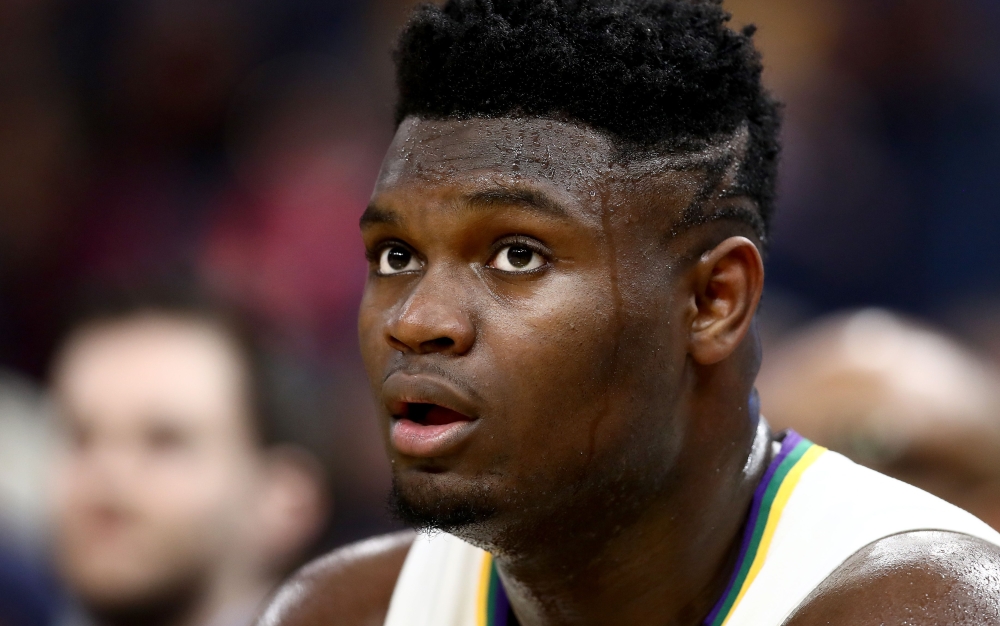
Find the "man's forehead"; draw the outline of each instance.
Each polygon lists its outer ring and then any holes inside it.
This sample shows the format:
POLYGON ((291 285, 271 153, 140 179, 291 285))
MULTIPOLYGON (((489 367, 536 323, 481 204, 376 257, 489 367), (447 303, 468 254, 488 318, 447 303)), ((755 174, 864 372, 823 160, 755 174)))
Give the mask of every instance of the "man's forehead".
POLYGON ((427 181, 438 181, 496 176, 511 177, 540 177, 556 182, 565 181, 577 184, 592 184, 609 172, 613 164, 614 147, 610 139, 598 131, 574 123, 538 118, 483 118, 435 120, 410 117, 401 124, 388 151, 378 183, 379 188, 396 185, 414 178, 427 181))
POLYGON ((226 336, 209 323, 150 313, 133 319, 99 322, 81 329, 70 340, 58 366, 55 382, 61 393, 76 398, 96 398, 101 401, 109 397, 183 396, 187 399, 220 402, 228 401, 230 390, 238 389, 244 378, 243 366, 226 336))
POLYGON ((624 185, 690 184, 692 173, 726 170, 731 183, 735 181, 735 170, 746 156, 749 133, 745 125, 730 134, 722 135, 696 149, 677 152, 654 153, 623 159, 621 150, 607 134, 583 124, 536 117, 475 118, 465 119, 428 119, 409 117, 401 124, 387 153, 375 192, 414 180, 445 183, 465 179, 483 180, 494 179, 541 178, 563 187, 568 191, 592 190, 611 181, 624 185))

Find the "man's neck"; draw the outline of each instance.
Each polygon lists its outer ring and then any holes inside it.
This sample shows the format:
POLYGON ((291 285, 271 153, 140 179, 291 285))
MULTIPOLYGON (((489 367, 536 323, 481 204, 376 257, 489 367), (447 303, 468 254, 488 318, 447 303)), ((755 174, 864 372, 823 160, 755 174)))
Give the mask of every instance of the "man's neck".
MULTIPOLYGON (((721 596, 737 560, 741 534, 754 491, 771 458, 771 432, 762 419, 755 432, 734 443, 729 459, 699 468, 699 479, 684 478, 683 487, 658 500, 633 522, 606 535, 572 536, 529 558, 497 558, 498 567, 508 595, 522 626, 600 625, 613 623, 693 626, 701 622, 721 596)), ((609 516, 613 512, 604 510, 592 514, 609 516)))
POLYGON ((210 594, 206 597, 183 599, 179 598, 174 602, 146 606, 122 607, 112 610, 100 610, 93 612, 86 626, 248 626, 253 623, 256 613, 271 587, 263 584, 254 586, 247 586, 240 590, 231 590, 225 594, 210 594))

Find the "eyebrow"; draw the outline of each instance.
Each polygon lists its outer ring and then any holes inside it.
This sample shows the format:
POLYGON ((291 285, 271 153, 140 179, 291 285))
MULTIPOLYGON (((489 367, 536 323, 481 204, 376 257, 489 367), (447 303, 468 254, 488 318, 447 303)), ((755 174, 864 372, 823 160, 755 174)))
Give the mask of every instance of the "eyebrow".
MULTIPOLYGON (((562 205, 545 193, 534 189, 519 187, 497 187, 497 188, 480 191, 462 196, 460 203, 474 209, 489 209, 504 205, 515 205, 555 217, 566 217, 569 213, 562 205)), ((371 203, 366 209, 360 219, 361 229, 381 224, 399 225, 403 222, 397 211, 371 203)))
POLYGON ((490 208, 500 205, 516 205, 555 217, 566 217, 568 213, 564 206, 545 193, 535 189, 520 187, 499 187, 492 189, 477 192, 464 196, 463 201, 474 208, 490 208))
POLYGON ((383 208, 375 204, 369 204, 359 220, 360 228, 364 229, 379 224, 387 224, 396 225, 400 224, 402 220, 397 213, 391 210, 383 208))

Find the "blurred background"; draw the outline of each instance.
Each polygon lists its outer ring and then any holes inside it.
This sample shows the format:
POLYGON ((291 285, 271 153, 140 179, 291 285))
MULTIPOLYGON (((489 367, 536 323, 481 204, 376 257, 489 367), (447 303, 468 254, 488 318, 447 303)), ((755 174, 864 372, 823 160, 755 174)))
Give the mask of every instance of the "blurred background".
MULTIPOLYGON (((47 388, 65 335, 66 312, 98 287, 136 288, 165 281, 185 281, 243 309, 267 350, 270 372, 294 405, 282 418, 283 439, 305 448, 321 469, 328 511, 303 557, 393 527, 383 511, 388 475, 356 346, 355 317, 366 267, 356 226, 392 131, 392 42, 413 3, 409 0, 0 0, 0 626, 66 623, 72 600, 52 573, 49 456, 59 429, 47 388)), ((779 427, 796 426, 806 435, 967 506, 1000 498, 1000 447, 996 365, 1000 350, 1000 4, 993 0, 725 0, 736 24, 756 23, 769 86, 785 103, 784 158, 762 318, 766 354, 761 389, 764 412, 779 427), (934 424, 961 425, 962 441, 931 445, 934 424)))

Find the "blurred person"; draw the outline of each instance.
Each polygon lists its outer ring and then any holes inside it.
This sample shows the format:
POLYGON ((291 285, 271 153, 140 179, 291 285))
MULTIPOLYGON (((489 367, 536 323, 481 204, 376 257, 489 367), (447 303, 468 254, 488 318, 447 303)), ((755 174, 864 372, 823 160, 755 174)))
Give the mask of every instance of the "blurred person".
POLYGON ((80 604, 86 622, 98 626, 237 626, 249 623, 262 599, 316 538, 327 514, 321 468, 305 449, 282 439, 280 405, 269 380, 264 354, 248 327, 228 311, 181 290, 153 290, 104 297, 73 321, 52 366, 52 391, 63 439, 53 470, 54 557, 67 587, 80 604))
POLYGON ((967 512, 810 442, 792 431, 774 433, 759 414, 754 383, 761 359, 756 314, 764 283, 762 255, 769 239, 779 141, 778 106, 763 87, 752 28, 732 30, 720 2, 679 0, 453 0, 415 12, 396 50, 398 88, 396 130, 360 225, 370 267, 357 322, 361 349, 393 473, 392 507, 399 518, 422 532, 392 535, 341 549, 307 568, 281 591, 259 622, 265 626, 362 625, 412 626, 653 624, 752 626, 903 623, 988 623, 1000 604, 1000 534, 967 512))
POLYGON ((869 467, 919 487, 969 511, 996 528, 1000 528, 1000 373, 989 363, 941 333, 884 310, 866 309, 820 320, 788 336, 767 355, 758 382, 763 412, 776 428, 790 428, 869 467))

